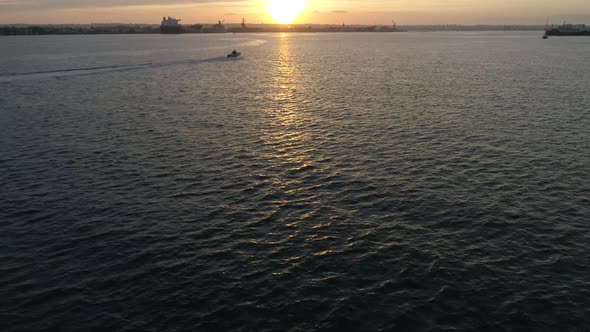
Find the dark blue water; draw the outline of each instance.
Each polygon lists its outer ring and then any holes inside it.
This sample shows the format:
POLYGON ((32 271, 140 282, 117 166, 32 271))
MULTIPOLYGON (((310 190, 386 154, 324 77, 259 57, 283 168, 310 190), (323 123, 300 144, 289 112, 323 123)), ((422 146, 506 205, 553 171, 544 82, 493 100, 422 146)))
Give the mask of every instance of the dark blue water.
POLYGON ((590 323, 590 96, 589 38, 554 38, 544 41, 535 33, 356 34, 6 37, 1 39, 0 76, 0 327, 2 331, 535 331, 587 331, 590 323), (223 57, 235 47, 244 55, 238 60, 223 57))

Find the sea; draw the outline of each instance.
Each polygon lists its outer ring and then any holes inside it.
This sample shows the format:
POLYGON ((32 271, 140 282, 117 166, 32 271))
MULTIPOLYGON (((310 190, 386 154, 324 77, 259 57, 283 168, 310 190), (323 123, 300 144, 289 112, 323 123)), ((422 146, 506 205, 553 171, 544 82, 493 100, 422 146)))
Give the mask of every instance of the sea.
POLYGON ((542 40, 542 32, 476 32, 37 36, 0 36, 0 331, 590 331, 590 38, 565 37, 542 40), (238 59, 225 56, 235 49, 243 54, 238 59))

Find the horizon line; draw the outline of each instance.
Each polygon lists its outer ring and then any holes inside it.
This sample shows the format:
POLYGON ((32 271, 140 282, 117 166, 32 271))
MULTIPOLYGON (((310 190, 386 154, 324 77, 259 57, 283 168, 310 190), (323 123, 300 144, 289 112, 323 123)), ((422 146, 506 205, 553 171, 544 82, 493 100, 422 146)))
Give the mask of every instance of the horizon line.
MULTIPOLYGON (((488 23, 470 24, 448 23, 432 23, 428 24, 395 24, 396 26, 403 27, 441 26, 459 26, 463 27, 486 26, 495 26, 499 27, 504 26, 514 26, 531 27, 544 26, 547 24, 534 24, 512 23, 488 23)), ((0 23, 0 26, 33 25, 68 25, 72 26, 93 25, 130 25, 159 26, 159 23, 140 23, 118 22, 91 22, 87 23, 0 23)), ((348 24, 344 23, 340 24, 332 23, 293 23, 289 24, 267 23, 261 22, 263 23, 247 23, 247 25, 289 26, 367 26, 393 26, 393 24, 386 24, 372 23, 374 24, 360 23, 348 24)), ((197 24, 206 25, 216 25, 219 23, 205 22, 196 22, 183 24, 188 26, 197 24)), ((224 25, 241 25, 241 22, 229 23, 225 22, 224 25)), ((567 23, 577 25, 578 23, 567 23)))

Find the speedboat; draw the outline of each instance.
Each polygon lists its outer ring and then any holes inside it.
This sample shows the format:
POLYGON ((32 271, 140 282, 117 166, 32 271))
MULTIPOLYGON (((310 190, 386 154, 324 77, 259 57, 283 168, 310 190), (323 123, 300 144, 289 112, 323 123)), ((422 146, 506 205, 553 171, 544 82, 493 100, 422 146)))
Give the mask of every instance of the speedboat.
POLYGON ((240 56, 241 54, 242 53, 238 52, 235 51, 227 55, 227 58, 235 58, 240 56))

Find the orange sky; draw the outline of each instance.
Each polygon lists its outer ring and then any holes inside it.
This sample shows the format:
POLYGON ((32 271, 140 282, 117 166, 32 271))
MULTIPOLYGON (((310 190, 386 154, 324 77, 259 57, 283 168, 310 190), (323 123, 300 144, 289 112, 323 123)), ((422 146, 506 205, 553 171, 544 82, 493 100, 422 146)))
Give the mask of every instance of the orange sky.
MULTIPOLYGON (((572 0, 550 1, 528 0, 342 0, 306 0, 305 11, 295 23, 332 24, 391 24, 393 19, 400 25, 423 24, 529 24, 544 25, 547 16, 551 16, 552 23, 559 23, 565 20, 578 23, 590 23, 590 0, 572 0)), ((224 19, 228 22, 240 22, 242 18, 251 23, 271 23, 271 19, 265 11, 265 0, 124 0, 0 0, 0 24, 21 23, 147 23, 158 24, 164 14, 181 18, 184 23, 209 23, 224 19)))

